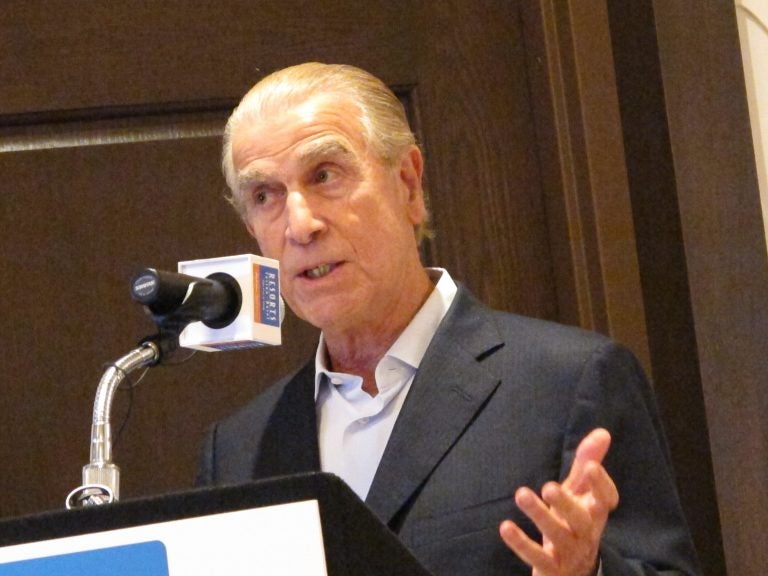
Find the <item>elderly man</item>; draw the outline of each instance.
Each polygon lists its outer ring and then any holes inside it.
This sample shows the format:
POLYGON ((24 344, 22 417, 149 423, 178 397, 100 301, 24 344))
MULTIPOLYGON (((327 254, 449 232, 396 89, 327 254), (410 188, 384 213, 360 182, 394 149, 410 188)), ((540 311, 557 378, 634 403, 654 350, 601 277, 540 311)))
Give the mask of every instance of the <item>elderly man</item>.
POLYGON ((422 184, 423 160, 398 100, 381 81, 358 68, 310 63, 275 72, 256 85, 243 99, 226 126, 223 164, 232 200, 264 255, 280 260, 282 294, 294 313, 322 330, 315 358, 214 428, 205 447, 200 476, 202 483, 227 483, 320 469, 340 475, 435 575, 530 574, 543 575, 695 574, 695 556, 679 504, 652 393, 632 355, 606 338, 576 329, 486 309, 442 269, 423 269, 417 247, 428 221, 422 184))

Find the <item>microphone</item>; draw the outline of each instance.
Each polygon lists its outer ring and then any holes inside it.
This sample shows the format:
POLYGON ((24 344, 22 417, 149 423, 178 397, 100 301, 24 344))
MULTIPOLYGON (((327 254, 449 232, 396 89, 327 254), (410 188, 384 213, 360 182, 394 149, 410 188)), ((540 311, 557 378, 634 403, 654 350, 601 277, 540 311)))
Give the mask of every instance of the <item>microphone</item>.
POLYGON ((145 306, 159 327, 179 331, 178 346, 210 352, 281 344, 281 325, 286 311, 280 294, 279 261, 250 254, 178 262, 177 274, 149 268, 136 275, 131 284, 131 292, 134 298, 145 306))
POLYGON ((82 468, 83 485, 69 493, 66 502, 67 509, 118 501, 120 470, 112 461, 111 406, 115 392, 127 376, 136 369, 154 366, 161 362, 164 355, 172 352, 179 346, 207 351, 215 351, 281 344, 281 325, 284 315, 284 306, 279 294, 279 261, 248 254, 179 263, 177 274, 148 267, 135 275, 131 282, 131 296, 144 305, 158 325, 159 333, 142 341, 140 346, 112 363, 102 377, 97 390, 92 422, 90 463, 82 468))
POLYGON ((182 274, 147 268, 135 275, 131 282, 131 297, 146 306, 156 323, 161 324, 172 323, 184 326, 192 322, 201 321, 210 328, 219 329, 231 324, 239 314, 242 303, 242 293, 238 282, 229 274, 222 272, 212 273, 206 279, 182 274))

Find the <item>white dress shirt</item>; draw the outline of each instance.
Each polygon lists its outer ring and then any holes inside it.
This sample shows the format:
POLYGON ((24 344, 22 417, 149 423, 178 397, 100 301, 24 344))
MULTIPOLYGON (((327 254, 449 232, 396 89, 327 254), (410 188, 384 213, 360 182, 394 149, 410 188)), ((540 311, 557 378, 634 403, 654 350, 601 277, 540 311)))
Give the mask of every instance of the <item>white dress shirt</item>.
POLYGON ((316 355, 315 394, 321 467, 323 471, 334 473, 344 480, 361 499, 365 499, 399 413, 426 350, 457 292, 457 287, 447 271, 437 268, 428 268, 427 272, 435 284, 435 288, 410 323, 375 367, 375 379, 378 393, 374 398, 362 390, 363 378, 357 375, 335 372, 328 369, 327 352, 322 333, 316 355))

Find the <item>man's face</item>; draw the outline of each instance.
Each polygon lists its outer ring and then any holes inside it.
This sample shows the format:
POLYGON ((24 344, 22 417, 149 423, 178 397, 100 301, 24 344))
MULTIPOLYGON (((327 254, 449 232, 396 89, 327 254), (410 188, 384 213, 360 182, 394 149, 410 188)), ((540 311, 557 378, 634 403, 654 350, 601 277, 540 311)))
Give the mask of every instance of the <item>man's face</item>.
POLYGON ((266 116, 266 121, 240 126, 232 136, 232 155, 245 206, 245 223, 265 256, 280 260, 281 288, 284 298, 298 316, 328 332, 344 333, 385 324, 403 308, 404 296, 420 267, 414 229, 425 217, 421 179, 421 155, 415 147, 390 166, 380 161, 365 142, 357 108, 352 104, 327 97, 315 97, 294 108, 266 116))

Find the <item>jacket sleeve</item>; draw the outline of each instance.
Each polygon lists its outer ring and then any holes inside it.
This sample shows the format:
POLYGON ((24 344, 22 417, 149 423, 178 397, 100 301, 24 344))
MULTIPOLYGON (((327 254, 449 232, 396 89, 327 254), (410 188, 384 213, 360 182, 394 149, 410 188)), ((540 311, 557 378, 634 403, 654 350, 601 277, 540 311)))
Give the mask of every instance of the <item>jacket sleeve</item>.
POLYGON ((618 507, 610 516, 601 543, 600 554, 604 576, 655 575, 694 575, 700 573, 695 551, 676 491, 674 475, 653 392, 635 357, 622 346, 609 342, 598 348, 584 365, 568 422, 568 431, 565 436, 561 478, 567 476, 579 442, 589 431, 597 427, 604 427, 611 433, 612 443, 604 464, 618 489, 620 500, 618 507))

